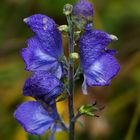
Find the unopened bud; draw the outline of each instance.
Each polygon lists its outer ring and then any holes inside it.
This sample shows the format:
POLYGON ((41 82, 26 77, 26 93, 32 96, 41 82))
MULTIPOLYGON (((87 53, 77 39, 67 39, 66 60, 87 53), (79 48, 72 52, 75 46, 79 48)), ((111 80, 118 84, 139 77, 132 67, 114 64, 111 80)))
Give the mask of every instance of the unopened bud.
POLYGON ((81 114, 90 116, 94 116, 93 112, 94 110, 94 106, 91 104, 87 104, 89 105, 83 105, 79 108, 78 112, 81 114))
POLYGON ((79 54, 75 52, 74 52, 70 54, 70 58, 75 60, 79 58, 79 54))
POLYGON ((59 31, 64 32, 62 31, 67 32, 68 32, 69 29, 67 25, 62 25, 58 27, 59 31))
POLYGON ((66 4, 63 9, 63 13, 67 16, 71 14, 73 9, 73 6, 70 4, 66 4))

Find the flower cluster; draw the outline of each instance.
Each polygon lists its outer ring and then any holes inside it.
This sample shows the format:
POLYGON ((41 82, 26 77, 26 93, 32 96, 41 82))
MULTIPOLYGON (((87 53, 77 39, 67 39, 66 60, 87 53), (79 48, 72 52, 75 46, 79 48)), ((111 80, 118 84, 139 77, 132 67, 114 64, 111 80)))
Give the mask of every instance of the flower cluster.
POLYGON ((55 131, 57 131, 57 126, 59 126, 60 118, 57 111, 56 106, 55 99, 62 93, 63 85, 60 80, 63 74, 63 69, 61 61, 60 62, 62 55, 63 57, 62 40, 61 35, 59 31, 56 26, 55 22, 50 18, 44 15, 38 14, 27 18, 23 20, 32 30, 35 34, 34 36, 27 41, 28 47, 23 49, 22 48, 21 54, 24 61, 26 65, 26 70, 30 71, 32 72, 32 76, 28 79, 26 81, 23 90, 23 95, 25 96, 29 96, 33 97, 37 100, 35 101, 29 101, 22 104, 21 104, 15 112, 15 117, 24 128, 26 131, 32 134, 40 135, 45 133, 48 128, 51 128, 52 133, 53 135, 55 131))
MULTIPOLYGON (((65 72, 70 64, 65 60, 64 64, 64 58, 65 58, 62 45, 62 39, 61 34, 56 25, 53 19, 41 14, 37 14, 27 18, 23 20, 31 29, 34 33, 34 36, 27 40, 27 48, 22 49, 21 54, 24 61, 26 65, 26 70, 32 72, 32 76, 26 80, 23 90, 23 95, 33 97, 37 101, 29 101, 24 103, 19 106, 15 112, 15 117, 18 121, 24 128, 28 132, 32 134, 40 135, 44 134, 50 127, 52 134, 52 139, 54 139, 54 133, 55 131, 64 129, 64 123, 62 126, 62 120, 59 115, 57 111, 56 104, 56 98, 63 92, 66 87, 65 83, 61 79, 65 77, 68 81, 67 76, 68 72, 65 72)), ((79 34, 79 45, 80 67, 84 77, 84 81, 82 85, 82 90, 84 94, 87 94, 87 86, 105 86, 109 85, 111 80, 118 72, 120 68, 118 63, 114 56, 117 51, 106 48, 113 40, 117 40, 117 37, 114 36, 107 33, 93 28, 93 20, 94 14, 93 5, 87 0, 79 0, 75 5, 70 7, 70 11, 65 11, 67 16, 70 14, 71 23, 78 27, 75 29, 80 29, 79 34)), ((73 51, 73 54, 69 54, 70 58, 75 53, 78 59, 77 53, 73 51)), ((69 30, 68 26, 62 26, 67 28, 67 33, 69 30)), ((69 9, 67 4, 67 8, 65 10, 69 9)))

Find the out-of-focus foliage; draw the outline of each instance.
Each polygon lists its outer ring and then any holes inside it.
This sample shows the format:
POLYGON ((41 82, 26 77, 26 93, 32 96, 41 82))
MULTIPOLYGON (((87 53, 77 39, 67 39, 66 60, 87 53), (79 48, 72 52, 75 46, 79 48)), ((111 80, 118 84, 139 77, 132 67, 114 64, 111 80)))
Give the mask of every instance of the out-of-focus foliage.
MULTIPOLYGON (((96 99, 99 106, 106 106, 102 112, 97 115, 101 116, 98 118, 82 117, 81 119, 84 123, 84 128, 77 124, 76 127, 76 140, 126 140, 140 140, 140 66, 140 0, 132 0, 134 1, 126 0, 93 0, 95 10, 94 23, 95 28, 101 29, 118 36, 119 41, 110 46, 118 50, 117 57, 121 65, 121 70, 118 76, 114 79, 109 87, 96 87, 89 89, 90 94, 87 96, 82 95, 80 87, 82 78, 76 82, 75 103, 75 108, 79 107, 83 104, 92 103, 96 99)), ((19 125, 13 118, 13 113, 17 105, 23 101, 29 99, 22 96, 22 87, 26 78, 29 73, 24 70, 25 66, 20 56, 20 52, 21 48, 26 47, 25 40, 31 36, 32 34, 28 27, 23 22, 23 18, 24 18, 36 13, 43 13, 55 19, 58 24, 65 24, 66 22, 65 18, 62 12, 62 8, 65 3, 74 3, 74 1, 68 0, 1 0, 0 3, 0 98, 0 140, 27 140, 27 135, 19 125)), ((67 110, 66 102, 62 102, 58 104, 59 111, 66 121, 68 119, 66 115, 67 110)), ((67 134, 63 132, 60 134, 56 134, 56 140, 67 140, 67 134)), ((67 44, 66 37, 63 36, 65 45, 67 44)))

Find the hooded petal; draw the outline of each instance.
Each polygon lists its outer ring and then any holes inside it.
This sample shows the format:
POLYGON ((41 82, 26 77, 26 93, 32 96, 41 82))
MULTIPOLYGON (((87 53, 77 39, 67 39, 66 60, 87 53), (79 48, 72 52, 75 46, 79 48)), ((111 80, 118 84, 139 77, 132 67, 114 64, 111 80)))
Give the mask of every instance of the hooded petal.
POLYGON ((27 18, 24 20, 26 24, 30 27, 35 34, 36 35, 28 40, 27 41, 28 47, 23 49, 22 48, 21 54, 26 64, 26 69, 30 71, 45 71, 53 73, 59 78, 61 78, 63 69, 60 60, 59 62, 60 59, 63 55, 62 42, 62 38, 60 33, 56 26, 55 22, 50 18, 44 15, 38 14, 32 16, 27 18), (59 73, 56 72, 59 71, 59 73))
POLYGON ((54 75, 44 72, 38 72, 34 73, 32 77, 26 80, 23 90, 23 95, 27 96, 31 96, 36 98, 38 99, 42 99, 49 103, 61 94, 63 86, 59 79, 54 76, 54 75))
POLYGON ((40 14, 37 14, 33 15, 29 17, 24 20, 25 22, 31 29, 39 39, 41 43, 41 44, 44 48, 45 49, 53 56, 55 57, 59 57, 63 52, 62 47, 62 38, 60 33, 56 26, 56 25, 53 19, 52 19, 47 16, 40 14))
POLYGON ((107 53, 102 54, 96 61, 93 62, 93 63, 90 67, 86 69, 84 75, 85 73, 85 76, 87 83, 88 86, 102 86, 109 85, 110 81, 118 72, 120 68, 118 63, 115 58, 111 55, 107 53))
POLYGON ((40 103, 35 101, 30 101, 26 102, 20 105, 17 109, 14 114, 14 116, 17 120, 22 126, 25 130, 26 131, 30 133, 31 134, 41 135, 45 133, 48 129, 49 128, 50 128, 52 124, 53 126, 54 120, 54 119, 40 103))
POLYGON ((82 67, 86 67, 85 68, 89 66, 94 62, 92 61, 95 61, 98 56, 100 56, 107 46, 112 41, 109 35, 109 34, 106 33, 102 31, 98 30, 90 30, 92 31, 87 31, 81 36, 80 41, 80 58, 82 67))

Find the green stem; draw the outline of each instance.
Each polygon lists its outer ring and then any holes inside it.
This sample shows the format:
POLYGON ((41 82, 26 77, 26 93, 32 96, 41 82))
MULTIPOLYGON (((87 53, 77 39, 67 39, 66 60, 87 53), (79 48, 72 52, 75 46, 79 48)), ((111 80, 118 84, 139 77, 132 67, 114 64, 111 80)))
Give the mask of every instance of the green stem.
MULTIPOLYGON (((69 87, 68 85, 69 93, 68 101, 69 115, 69 140, 74 140, 74 136, 75 122, 73 121, 74 115, 74 64, 73 60, 69 57, 69 63, 68 77, 68 81, 69 87)), ((71 19, 71 17, 69 16, 67 16, 67 19, 69 27, 69 55, 70 57, 70 54, 74 52, 74 36, 73 25, 71 19)))

